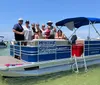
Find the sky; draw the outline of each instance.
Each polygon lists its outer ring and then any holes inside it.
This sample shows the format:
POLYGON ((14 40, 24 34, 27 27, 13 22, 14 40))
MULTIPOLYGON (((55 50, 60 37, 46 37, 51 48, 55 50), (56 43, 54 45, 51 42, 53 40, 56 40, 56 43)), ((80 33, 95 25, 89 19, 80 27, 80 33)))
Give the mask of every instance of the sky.
MULTIPOLYGON (((28 20, 32 23, 35 23, 46 24, 48 20, 53 21, 55 26, 55 24, 56 22, 63 19, 67 18, 78 17, 95 17, 100 18, 100 0, 1 0, 0 5, 0 35, 4 35, 6 40, 10 40, 14 38, 13 35, 12 29, 14 24, 16 24, 18 22, 18 18, 22 18, 25 20, 23 21, 28 20)), ((83 29, 79 29, 77 34, 81 37, 85 37, 83 36, 89 32, 86 31, 88 31, 87 27, 83 27, 83 29)), ((73 33, 65 28, 62 30, 67 34, 65 35, 70 36, 71 33, 73 33)), ((95 32, 91 30, 92 36, 94 32, 94 36, 96 36, 95 32)), ((96 27, 100 27, 100 24, 99 26, 96 27)))

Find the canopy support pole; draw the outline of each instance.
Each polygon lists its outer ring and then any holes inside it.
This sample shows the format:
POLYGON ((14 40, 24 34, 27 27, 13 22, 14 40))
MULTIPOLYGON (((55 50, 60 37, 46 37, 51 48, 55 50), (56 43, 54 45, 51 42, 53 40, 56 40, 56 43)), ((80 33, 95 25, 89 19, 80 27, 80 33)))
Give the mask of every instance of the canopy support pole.
POLYGON ((60 27, 56 26, 58 29, 61 29, 63 26, 60 27))
POLYGON ((91 22, 89 20, 89 33, 87 39, 90 40, 90 28, 91 22))
POLYGON ((69 39, 75 34, 78 29, 76 29, 68 39, 69 39))
POLYGON ((93 24, 91 22, 92 27, 95 29, 96 33, 100 36, 100 34, 93 24))

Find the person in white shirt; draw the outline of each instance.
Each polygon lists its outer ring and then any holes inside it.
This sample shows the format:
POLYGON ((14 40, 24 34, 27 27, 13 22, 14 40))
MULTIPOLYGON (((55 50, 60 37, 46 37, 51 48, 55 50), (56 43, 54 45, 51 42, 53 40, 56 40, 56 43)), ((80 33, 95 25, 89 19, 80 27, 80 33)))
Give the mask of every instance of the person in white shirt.
POLYGON ((24 36, 26 41, 31 40, 32 40, 32 29, 31 31, 29 24, 31 23, 28 21, 26 21, 24 27, 23 25, 24 32, 24 36))
POLYGON ((42 24, 41 31, 42 31, 42 35, 45 39, 46 36, 45 33, 46 31, 45 24, 42 24))

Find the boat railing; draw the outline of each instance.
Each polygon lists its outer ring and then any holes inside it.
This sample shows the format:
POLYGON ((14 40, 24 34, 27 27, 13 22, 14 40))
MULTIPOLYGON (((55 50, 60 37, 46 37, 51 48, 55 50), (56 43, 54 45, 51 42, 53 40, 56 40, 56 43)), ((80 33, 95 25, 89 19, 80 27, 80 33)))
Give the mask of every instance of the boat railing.
POLYGON ((64 58, 71 57, 71 44, 69 44, 67 40, 59 40, 57 39, 53 40, 55 39, 46 40, 38 39, 40 40, 28 41, 12 41, 10 47, 10 54, 13 56, 20 56, 20 59, 22 59, 28 56, 33 57, 37 60, 32 59, 34 60, 31 61, 39 61, 52 60, 64 58), (36 56, 37 58, 37 59, 35 58, 36 56), (58 56, 59 54, 59 58, 58 56), (67 55, 69 56, 66 56, 67 55))
MULTIPOLYGON (((87 62, 86 58, 91 59, 89 60, 94 59, 98 59, 99 56, 100 58, 100 41, 98 40, 85 40, 83 46, 76 47, 76 49, 74 48, 72 49, 73 51, 72 55, 73 53, 73 57, 75 61, 76 69, 77 69, 76 72, 79 72, 78 65, 78 60, 76 60, 81 58, 82 60, 82 57, 84 62, 82 63, 84 63, 85 71, 87 71, 87 63, 85 62, 87 62), (83 51, 82 49, 83 47, 83 51), (82 54, 82 55, 81 56, 81 54, 82 54), (79 58, 78 59, 78 57, 79 57, 79 58)), ((73 65, 74 65, 74 64, 73 63, 73 65)))
MULTIPOLYGON (((10 46, 10 54, 13 56, 20 56, 20 60, 21 59, 27 60, 29 58, 31 59, 28 61, 32 62, 30 61, 35 62, 39 61, 52 60, 59 59, 70 58, 74 55, 72 49, 73 51, 72 46, 72 45, 67 42, 69 41, 65 40, 60 40, 54 39, 56 40, 52 39, 48 40, 38 39, 40 40, 36 39, 38 40, 28 41, 14 41, 10 46), (31 60, 33 58, 34 58, 36 59, 34 60, 35 59, 31 60)), ((76 57, 79 56, 77 57, 81 57, 81 54, 84 54, 82 55, 87 57, 90 56, 96 56, 100 55, 100 42, 99 40, 89 41, 83 40, 85 41, 81 41, 81 42, 83 46, 81 46, 78 47, 78 53, 75 48, 74 50, 76 51, 76 57), (82 47, 84 48, 82 49, 81 47, 82 47)), ((80 43, 79 41, 78 43, 80 43)))
POLYGON ((93 40, 89 41, 87 40, 83 43, 85 44, 84 47, 84 56, 99 56, 100 54, 100 40, 93 40))

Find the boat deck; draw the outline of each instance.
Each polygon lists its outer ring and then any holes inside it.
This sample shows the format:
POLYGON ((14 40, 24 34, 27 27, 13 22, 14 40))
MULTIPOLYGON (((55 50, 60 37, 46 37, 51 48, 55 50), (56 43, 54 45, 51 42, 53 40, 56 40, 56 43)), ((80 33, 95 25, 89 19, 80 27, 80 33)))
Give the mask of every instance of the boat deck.
POLYGON ((28 64, 29 62, 24 61, 13 58, 15 57, 7 56, 0 56, 0 66, 4 66, 6 64, 28 64))

